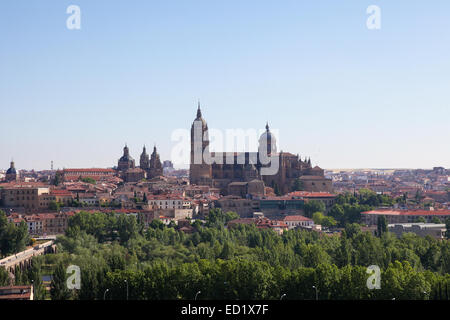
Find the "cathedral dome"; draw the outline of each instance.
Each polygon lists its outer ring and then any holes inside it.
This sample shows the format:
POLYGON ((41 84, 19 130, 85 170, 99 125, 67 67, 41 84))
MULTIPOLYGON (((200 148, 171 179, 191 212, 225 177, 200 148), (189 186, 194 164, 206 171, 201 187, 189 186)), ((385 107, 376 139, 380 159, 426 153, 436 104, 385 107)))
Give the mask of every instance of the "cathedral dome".
POLYGON ((16 174, 16 169, 14 168, 9 168, 6 172, 6 174, 16 174))
POLYGON ((119 161, 124 162, 129 161, 133 161, 134 159, 130 156, 128 147, 127 146, 126 144, 123 150, 124 152, 124 153, 122 157, 119 160, 119 161))
POLYGON ((16 171, 14 162, 12 161, 10 165, 10 167, 6 172, 7 175, 12 175, 17 173, 16 171))
POLYGON ((134 160, 129 154, 127 155, 123 155, 120 159, 119 161, 130 161, 134 160))

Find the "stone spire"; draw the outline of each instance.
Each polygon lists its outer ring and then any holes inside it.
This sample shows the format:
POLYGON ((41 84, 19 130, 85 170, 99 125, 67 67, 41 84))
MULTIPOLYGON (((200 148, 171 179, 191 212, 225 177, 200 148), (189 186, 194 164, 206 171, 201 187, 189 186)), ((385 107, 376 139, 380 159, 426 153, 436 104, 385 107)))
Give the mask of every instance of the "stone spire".
POLYGON ((197 118, 198 119, 200 119, 202 116, 200 105, 200 99, 198 102, 197 118))

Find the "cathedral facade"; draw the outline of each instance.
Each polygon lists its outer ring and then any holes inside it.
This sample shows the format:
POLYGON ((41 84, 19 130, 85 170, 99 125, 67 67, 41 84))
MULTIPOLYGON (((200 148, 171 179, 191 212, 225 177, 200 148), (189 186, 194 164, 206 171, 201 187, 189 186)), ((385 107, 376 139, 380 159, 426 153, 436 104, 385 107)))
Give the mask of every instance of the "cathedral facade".
POLYGON ((259 139, 259 147, 257 152, 227 153, 219 153, 209 152, 208 124, 203 117, 199 104, 196 117, 191 128, 190 180, 190 184, 207 185, 221 189, 223 194, 227 194, 229 190, 228 186, 233 183, 262 181, 265 185, 273 188, 279 194, 284 194, 299 188, 304 191, 325 192, 332 192, 331 179, 324 178, 324 170, 318 167, 312 167, 310 159, 301 160, 300 156, 282 151, 278 152, 275 137, 271 132, 267 123, 266 130, 259 139), (266 169, 276 162, 278 170, 268 175, 266 169), (206 161, 205 158, 215 159, 206 161))
POLYGON ((147 178, 151 179, 163 175, 163 168, 162 163, 161 163, 159 154, 157 152, 156 146, 154 146, 153 151, 150 158, 146 152, 146 148, 144 145, 143 151, 140 157, 140 168, 146 171, 147 177, 147 178))
POLYGON ((150 179, 163 175, 163 169, 159 154, 157 152, 156 146, 154 146, 152 155, 148 156, 145 145, 143 148, 142 154, 140 156, 139 168, 135 166, 135 160, 130 156, 129 149, 126 144, 123 150, 123 156, 118 160, 118 164, 117 169, 121 177, 127 182, 134 182, 139 181, 145 178, 150 179))

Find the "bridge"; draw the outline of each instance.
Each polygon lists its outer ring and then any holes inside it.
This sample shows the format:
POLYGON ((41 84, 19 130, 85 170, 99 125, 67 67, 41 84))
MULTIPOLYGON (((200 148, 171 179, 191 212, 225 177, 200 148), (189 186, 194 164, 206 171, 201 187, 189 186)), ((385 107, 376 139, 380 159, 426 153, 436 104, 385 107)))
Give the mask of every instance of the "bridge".
POLYGON ((8 272, 14 275, 17 266, 21 270, 25 270, 31 266, 31 262, 33 257, 49 253, 54 253, 56 250, 56 246, 53 239, 44 243, 34 246, 34 247, 18 253, 7 257, 1 260, 0 261, 0 267, 4 267, 8 272))

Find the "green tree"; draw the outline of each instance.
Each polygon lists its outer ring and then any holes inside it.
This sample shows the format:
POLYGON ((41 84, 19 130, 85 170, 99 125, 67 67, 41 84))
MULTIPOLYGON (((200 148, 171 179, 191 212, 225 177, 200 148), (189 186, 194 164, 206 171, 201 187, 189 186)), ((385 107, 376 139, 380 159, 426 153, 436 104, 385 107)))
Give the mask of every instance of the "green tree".
POLYGON ((57 186, 63 182, 63 175, 61 171, 56 171, 55 176, 52 181, 51 184, 57 186))
POLYGON ((426 221, 424 217, 423 216, 419 216, 421 217, 416 218, 416 222, 419 223, 426 223, 426 221))
POLYGON ((56 201, 51 201, 49 204, 49 210, 55 211, 59 211, 60 209, 60 203, 56 201))
POLYGON ((1 267, 0 268, 0 286, 9 286, 10 284, 10 280, 8 271, 5 268, 1 267))
POLYGON ((92 184, 96 184, 96 180, 90 177, 84 177, 80 179, 82 182, 92 184))
POLYGON ((132 238, 136 237, 138 230, 138 226, 136 218, 132 216, 119 215, 118 219, 117 220, 117 228, 119 236, 121 243, 125 243, 132 238))
POLYGON ((46 290, 43 284, 42 279, 42 263, 40 257, 34 257, 32 263, 31 267, 28 270, 28 278, 29 280, 33 285, 34 300, 45 300, 46 296, 46 290))
POLYGON ((313 220, 315 224, 321 225, 324 219, 324 216, 322 212, 315 212, 312 216, 312 220, 313 220))
POLYGON ((317 212, 325 212, 326 208, 324 203, 323 201, 315 200, 311 200, 304 203, 304 210, 305 216, 311 218, 314 213, 317 212))
POLYGON ((440 219, 435 216, 432 218, 432 223, 437 224, 441 224, 442 223, 440 219))
POLYGON ((63 264, 64 263, 59 263, 56 267, 53 273, 52 278, 50 290, 51 299, 54 300, 67 300, 70 298, 71 294, 68 288, 67 287, 67 282, 66 284, 67 279, 66 270, 63 264))
POLYGON ((388 226, 386 217, 383 215, 379 215, 377 219, 377 235, 380 237, 385 233, 388 231, 388 226))
POLYGON ((234 249, 230 242, 231 241, 226 241, 223 246, 223 248, 220 254, 220 258, 226 260, 231 259, 233 256, 234 249))
POLYGON ((30 239, 27 226, 25 222, 21 221, 17 227, 13 222, 9 222, 4 212, 0 210, 0 256, 6 256, 10 254, 19 252, 24 250, 26 246, 30 243, 30 239))

